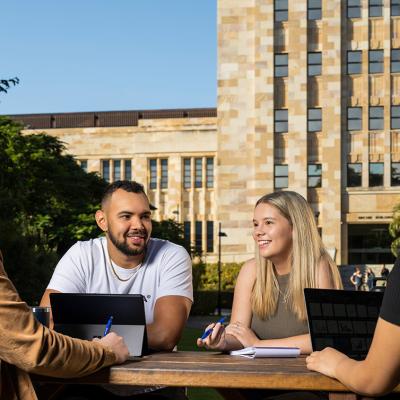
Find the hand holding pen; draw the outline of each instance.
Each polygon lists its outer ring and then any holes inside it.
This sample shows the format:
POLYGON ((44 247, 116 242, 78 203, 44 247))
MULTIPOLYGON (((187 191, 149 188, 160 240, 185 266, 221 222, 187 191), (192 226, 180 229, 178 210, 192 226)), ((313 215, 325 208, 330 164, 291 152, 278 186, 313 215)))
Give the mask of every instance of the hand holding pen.
POLYGON ((222 324, 225 321, 226 317, 221 317, 217 322, 212 324, 207 327, 201 338, 197 339, 197 345, 200 347, 205 347, 218 350, 223 350, 225 343, 225 330, 222 324), (217 324, 221 324, 218 327, 217 324))

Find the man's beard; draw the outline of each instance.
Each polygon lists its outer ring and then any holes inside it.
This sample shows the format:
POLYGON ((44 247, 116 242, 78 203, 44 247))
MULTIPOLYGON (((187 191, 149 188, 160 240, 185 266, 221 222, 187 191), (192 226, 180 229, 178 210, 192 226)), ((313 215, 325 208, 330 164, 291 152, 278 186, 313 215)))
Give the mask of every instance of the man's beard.
POLYGON ((124 241, 118 241, 118 239, 112 234, 111 230, 107 230, 107 234, 110 240, 117 249, 127 256, 134 256, 141 255, 145 253, 147 248, 147 244, 146 240, 148 235, 146 230, 135 231, 136 234, 144 235, 145 237, 145 242, 142 248, 135 249, 130 247, 129 246, 126 241, 127 234, 124 235, 124 241))

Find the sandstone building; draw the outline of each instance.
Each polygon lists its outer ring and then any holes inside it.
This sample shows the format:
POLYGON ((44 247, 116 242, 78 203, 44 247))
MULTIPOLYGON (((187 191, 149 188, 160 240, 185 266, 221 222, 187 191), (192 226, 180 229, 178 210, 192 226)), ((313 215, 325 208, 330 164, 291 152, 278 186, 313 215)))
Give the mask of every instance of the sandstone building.
POLYGON ((44 131, 60 138, 85 169, 98 172, 109 181, 121 178, 135 179, 145 184, 150 198, 157 208, 155 218, 175 218, 184 224, 186 236, 212 260, 217 256, 219 222, 227 236, 222 238, 223 260, 241 261, 250 257, 254 250, 251 234, 251 220, 254 203, 263 194, 276 190, 293 189, 305 196, 313 207, 324 242, 339 263, 389 263, 393 261, 388 245, 387 227, 395 204, 400 202, 400 0, 218 0, 218 109, 192 109, 26 115, 13 116, 25 124, 27 132, 44 131))

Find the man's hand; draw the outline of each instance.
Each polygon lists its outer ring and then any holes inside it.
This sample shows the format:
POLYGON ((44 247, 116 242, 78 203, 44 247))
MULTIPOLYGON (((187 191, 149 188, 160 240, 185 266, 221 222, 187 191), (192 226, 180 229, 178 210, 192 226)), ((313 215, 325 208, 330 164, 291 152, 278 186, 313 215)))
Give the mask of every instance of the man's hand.
POLYGON ((120 364, 127 360, 129 355, 129 351, 124 341, 123 337, 120 336, 113 332, 111 332, 104 337, 100 339, 96 338, 92 340, 95 341, 112 350, 116 357, 116 364, 120 364))
POLYGON ((332 348, 327 347, 321 351, 316 351, 312 353, 306 358, 307 368, 321 373, 333 378, 337 378, 336 373, 337 368, 339 364, 344 360, 348 358, 346 355, 332 348))

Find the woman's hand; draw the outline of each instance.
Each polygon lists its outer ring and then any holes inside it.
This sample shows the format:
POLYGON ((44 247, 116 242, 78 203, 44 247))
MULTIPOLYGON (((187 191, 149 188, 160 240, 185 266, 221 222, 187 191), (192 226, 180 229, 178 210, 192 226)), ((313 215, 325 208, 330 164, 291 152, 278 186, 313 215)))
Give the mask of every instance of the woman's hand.
POLYGON ((255 346, 259 343, 259 339, 253 331, 249 328, 239 322, 235 322, 228 325, 226 329, 226 333, 233 336, 240 341, 243 347, 248 347, 255 346))
POLYGON ((346 355, 332 348, 328 347, 321 351, 316 351, 312 353, 306 358, 307 368, 321 373, 326 375, 332 378, 336 378, 336 372, 338 364, 342 361, 348 358, 346 355))
POLYGON ((222 324, 218 322, 219 323, 212 323, 206 327, 205 331, 212 329, 212 333, 208 337, 204 339, 198 338, 197 341, 197 347, 205 347, 208 349, 218 350, 222 351, 226 350, 226 344, 225 329, 222 324))

